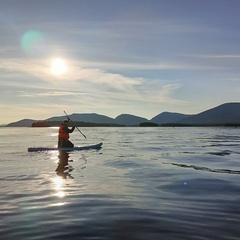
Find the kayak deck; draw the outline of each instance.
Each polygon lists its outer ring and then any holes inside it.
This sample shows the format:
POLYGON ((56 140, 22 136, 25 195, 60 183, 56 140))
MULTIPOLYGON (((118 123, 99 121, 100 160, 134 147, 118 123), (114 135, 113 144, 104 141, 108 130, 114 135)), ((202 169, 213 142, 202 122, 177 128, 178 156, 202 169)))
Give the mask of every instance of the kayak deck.
POLYGON ((83 150, 100 149, 102 146, 102 142, 100 142, 100 143, 92 145, 82 146, 76 146, 72 148, 65 148, 49 147, 32 147, 28 148, 28 152, 33 152, 48 151, 52 151, 56 150, 63 151, 79 151, 83 150))

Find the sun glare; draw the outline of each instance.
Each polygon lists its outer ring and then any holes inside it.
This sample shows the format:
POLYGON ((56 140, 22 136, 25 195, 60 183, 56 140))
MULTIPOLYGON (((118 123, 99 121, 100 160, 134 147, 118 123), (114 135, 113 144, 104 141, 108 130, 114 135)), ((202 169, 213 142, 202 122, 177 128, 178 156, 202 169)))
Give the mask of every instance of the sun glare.
POLYGON ((67 72, 67 66, 64 60, 60 58, 55 58, 57 59, 53 59, 51 63, 51 70, 52 74, 59 75, 61 75, 67 72))

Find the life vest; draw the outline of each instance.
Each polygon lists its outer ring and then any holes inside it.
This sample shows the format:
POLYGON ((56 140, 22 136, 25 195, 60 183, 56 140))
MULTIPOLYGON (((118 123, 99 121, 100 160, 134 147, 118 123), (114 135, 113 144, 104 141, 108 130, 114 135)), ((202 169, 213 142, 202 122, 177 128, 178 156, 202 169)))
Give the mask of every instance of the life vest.
POLYGON ((61 138, 65 139, 69 139, 69 133, 65 131, 64 132, 64 128, 67 126, 64 126, 62 123, 59 128, 59 133, 58 137, 61 138))

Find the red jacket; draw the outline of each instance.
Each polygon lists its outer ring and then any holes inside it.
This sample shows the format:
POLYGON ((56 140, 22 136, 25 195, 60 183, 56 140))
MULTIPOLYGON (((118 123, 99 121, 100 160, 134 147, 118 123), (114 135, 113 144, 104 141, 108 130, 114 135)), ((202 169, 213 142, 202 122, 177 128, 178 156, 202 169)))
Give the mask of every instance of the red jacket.
POLYGON ((59 133, 58 137, 61 138, 65 139, 69 139, 69 132, 67 130, 69 129, 65 126, 67 125, 61 124, 59 128, 59 133))

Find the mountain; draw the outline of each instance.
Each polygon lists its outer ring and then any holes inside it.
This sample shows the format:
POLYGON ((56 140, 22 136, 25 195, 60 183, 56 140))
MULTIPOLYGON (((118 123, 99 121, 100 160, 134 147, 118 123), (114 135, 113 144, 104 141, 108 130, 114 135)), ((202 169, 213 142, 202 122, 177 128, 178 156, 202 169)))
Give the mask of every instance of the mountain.
POLYGON ((143 122, 148 122, 149 120, 145 118, 140 117, 128 114, 122 114, 118 116, 115 119, 115 123, 120 124, 131 126, 138 125, 143 122))
MULTIPOLYGON (((226 103, 211 109, 205 111, 195 115, 189 115, 177 113, 165 112, 159 114, 152 118, 150 122, 160 124, 176 124, 199 125, 203 125, 236 124, 240 125, 240 103, 226 103)), ((94 113, 90 114, 86 113, 82 114, 73 113, 75 114, 69 115, 69 116, 72 121, 85 122, 87 123, 120 124, 128 126, 137 126, 141 123, 150 121, 148 119, 136 116, 129 114, 122 114, 118 116, 114 119, 106 116, 94 113)), ((19 121, 8 124, 7 127, 30 127, 33 122, 37 122, 37 120, 28 119, 24 119, 19 121)), ((66 119, 66 116, 57 116, 43 120, 46 121, 62 121, 66 119)))
POLYGON ((186 124, 210 124, 208 125, 215 124, 227 124, 240 123, 240 103, 226 103, 216 107, 192 116, 186 118, 179 121, 179 123, 186 124))
POLYGON ((161 113, 154 117, 150 120, 151 122, 159 124, 172 123, 177 123, 181 120, 183 120, 183 119, 188 117, 192 115, 181 114, 179 113, 164 112, 162 113, 161 113))
MULTIPOLYGON (((112 118, 102 115, 101 115, 94 113, 90 113, 78 114, 74 113, 74 114, 69 115, 69 118, 73 121, 85 122, 102 123, 115 123, 115 120, 112 118)), ((67 117, 65 116, 61 116, 57 117, 52 117, 45 120, 47 121, 62 121, 67 119, 67 117)))
POLYGON ((10 123, 5 126, 7 127, 31 127, 32 123, 36 122, 36 120, 30 119, 25 119, 15 122, 10 123))

